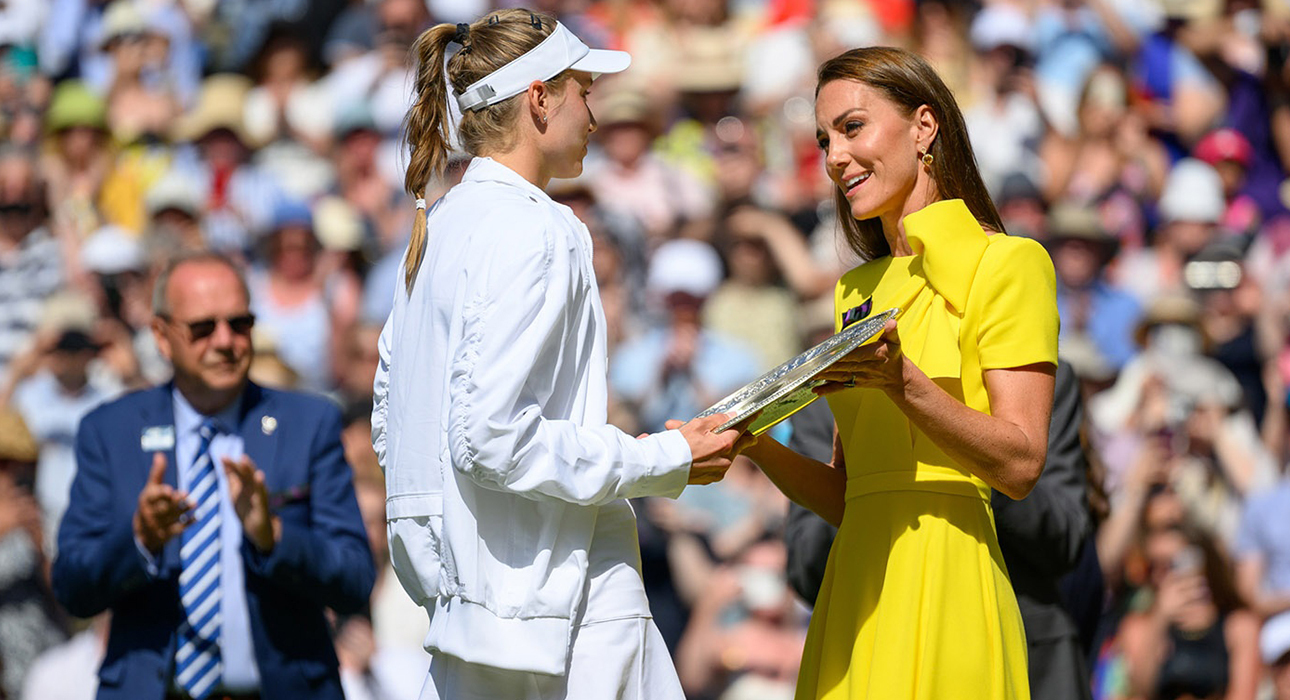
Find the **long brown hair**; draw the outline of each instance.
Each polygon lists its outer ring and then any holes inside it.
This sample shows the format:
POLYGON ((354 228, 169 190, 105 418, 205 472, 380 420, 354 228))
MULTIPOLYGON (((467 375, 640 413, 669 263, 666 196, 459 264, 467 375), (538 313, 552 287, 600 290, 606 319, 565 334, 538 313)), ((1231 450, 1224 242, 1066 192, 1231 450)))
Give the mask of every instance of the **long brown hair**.
MULTIPOLYGON (((816 98, 824 85, 835 80, 850 80, 862 83, 880 92, 909 118, 923 104, 930 108, 939 126, 938 134, 927 151, 934 157, 930 167, 933 182, 940 199, 962 199, 975 218, 985 227, 1000 232, 1004 231, 1003 224, 981 178, 961 112, 952 93, 927 62, 911 51, 890 47, 866 47, 851 50, 827 61, 819 67, 816 98)), ((879 219, 855 220, 842 190, 835 188, 834 199, 840 224, 850 247, 863 259, 871 260, 891 253, 879 219)))
MULTIPOLYGON (((448 99, 455 99, 448 87, 459 92, 534 48, 555 30, 556 20, 547 15, 522 9, 510 9, 491 13, 470 24, 468 31, 458 32, 458 25, 441 24, 424 31, 410 49, 417 61, 414 90, 416 97, 405 121, 404 138, 410 149, 410 159, 405 178, 405 190, 417 199, 424 198, 427 180, 444 172, 451 149, 448 99), (444 58, 448 44, 457 40, 463 47, 447 61, 445 78, 444 58)), ((459 142, 467 153, 474 155, 506 151, 513 147, 516 133, 514 129, 520 103, 518 95, 491 106, 464 113, 458 125, 459 142)), ((414 219, 404 270, 406 290, 410 293, 425 252, 426 240, 426 212, 419 208, 414 219)), ((568 79, 570 73, 565 71, 547 81, 550 86, 568 79)))

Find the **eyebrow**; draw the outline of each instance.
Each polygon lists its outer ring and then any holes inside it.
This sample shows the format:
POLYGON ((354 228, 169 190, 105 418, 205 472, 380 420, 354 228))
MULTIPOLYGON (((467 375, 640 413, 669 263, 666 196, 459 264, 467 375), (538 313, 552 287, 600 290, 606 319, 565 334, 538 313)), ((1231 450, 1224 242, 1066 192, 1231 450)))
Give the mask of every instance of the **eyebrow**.
POLYGON ((834 119, 831 124, 834 128, 838 128, 840 124, 855 112, 864 112, 863 108, 858 107, 854 107, 849 109, 834 119))
MULTIPOLYGON (((830 125, 837 130, 844 121, 855 113, 865 111, 860 107, 852 107, 833 119, 830 125)), ((816 129, 816 139, 819 140, 825 136, 824 130, 816 129)))

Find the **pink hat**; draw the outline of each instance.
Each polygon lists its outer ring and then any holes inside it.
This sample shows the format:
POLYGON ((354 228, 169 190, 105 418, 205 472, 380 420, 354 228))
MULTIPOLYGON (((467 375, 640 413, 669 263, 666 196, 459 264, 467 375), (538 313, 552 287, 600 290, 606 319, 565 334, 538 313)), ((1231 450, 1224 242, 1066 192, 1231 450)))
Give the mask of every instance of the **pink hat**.
POLYGON ((1195 156, 1213 166, 1222 161, 1234 161, 1243 167, 1249 167, 1252 156, 1252 149, 1248 140, 1239 132, 1230 128, 1222 128, 1209 133, 1203 137, 1195 148, 1195 156))

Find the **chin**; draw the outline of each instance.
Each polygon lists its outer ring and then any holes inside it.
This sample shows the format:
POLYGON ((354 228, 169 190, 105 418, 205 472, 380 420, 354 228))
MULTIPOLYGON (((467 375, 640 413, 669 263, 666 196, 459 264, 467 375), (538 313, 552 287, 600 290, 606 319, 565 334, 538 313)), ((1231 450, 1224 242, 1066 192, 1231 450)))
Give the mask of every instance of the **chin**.
MULTIPOLYGON (((560 171, 555 177, 563 179, 568 179, 575 178, 581 175, 583 171, 583 164, 582 157, 579 157, 560 171)), ((582 155, 585 156, 585 150, 582 155)))

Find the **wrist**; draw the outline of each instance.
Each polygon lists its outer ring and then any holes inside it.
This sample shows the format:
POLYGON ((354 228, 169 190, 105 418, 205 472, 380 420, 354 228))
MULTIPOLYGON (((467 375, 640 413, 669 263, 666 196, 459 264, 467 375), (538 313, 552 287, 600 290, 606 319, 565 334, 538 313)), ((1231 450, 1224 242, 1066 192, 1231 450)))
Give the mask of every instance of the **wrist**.
POLYGON ((249 535, 252 543, 259 551, 266 554, 272 551, 281 538, 281 521, 279 517, 274 516, 262 527, 258 528, 254 535, 249 535))

